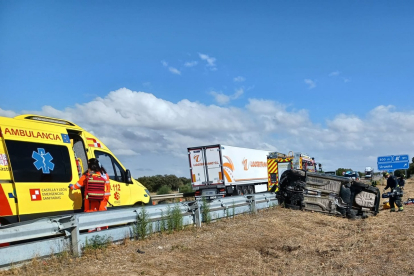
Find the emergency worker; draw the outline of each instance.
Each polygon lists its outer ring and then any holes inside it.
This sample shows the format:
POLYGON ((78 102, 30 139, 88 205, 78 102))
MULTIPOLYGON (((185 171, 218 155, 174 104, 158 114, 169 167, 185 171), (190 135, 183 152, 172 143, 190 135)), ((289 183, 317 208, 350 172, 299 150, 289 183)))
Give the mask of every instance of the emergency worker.
POLYGON ((390 212, 395 212, 395 207, 394 202, 398 207, 398 211, 403 211, 403 206, 401 202, 401 196, 395 194, 396 192, 400 193, 402 192, 400 187, 398 186, 398 182, 395 176, 388 174, 390 173, 385 173, 385 175, 384 175, 387 180, 387 184, 383 191, 383 194, 389 188, 391 188, 391 193, 389 202, 390 206, 391 207, 390 212))
POLYGON ((88 185, 92 187, 92 183, 99 188, 95 188, 98 195, 102 195, 103 194, 102 198, 94 198, 91 194, 95 195, 95 193, 89 193, 89 196, 86 190, 84 193, 85 194, 84 205, 84 211, 86 212, 107 211, 107 205, 109 198, 110 194, 110 181, 109 177, 104 168, 100 165, 99 161, 95 158, 88 159, 88 170, 79 180, 75 185, 71 184, 69 186, 70 189, 75 190, 81 189, 83 186, 87 191, 88 185), (102 191, 99 191, 100 187, 102 187, 102 191))
POLYGON ((401 174, 400 178, 398 180, 398 184, 402 190, 404 190, 405 182, 404 177, 405 179, 405 175, 403 174, 401 174))

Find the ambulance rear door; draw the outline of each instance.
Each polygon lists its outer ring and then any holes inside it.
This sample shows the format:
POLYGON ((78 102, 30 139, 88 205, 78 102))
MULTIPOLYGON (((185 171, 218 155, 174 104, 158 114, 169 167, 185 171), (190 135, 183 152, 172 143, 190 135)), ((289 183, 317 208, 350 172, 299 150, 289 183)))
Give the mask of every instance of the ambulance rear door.
POLYGON ((79 191, 71 191, 68 186, 78 179, 73 153, 68 135, 65 129, 49 125, 45 128, 35 129, 39 125, 26 124, 23 120, 20 124, 16 119, 14 127, 5 126, 2 130, 9 159, 13 180, 15 184, 15 194, 18 204, 18 214, 21 221, 48 215, 55 215, 69 213, 73 213, 76 209, 80 209, 82 205, 82 199, 79 191))
POLYGON ((0 227, 2 224, 18 222, 17 209, 17 199, 15 195, 15 189, 10 170, 9 161, 8 155, 5 148, 4 140, 1 134, 1 127, 0 130, 0 227))

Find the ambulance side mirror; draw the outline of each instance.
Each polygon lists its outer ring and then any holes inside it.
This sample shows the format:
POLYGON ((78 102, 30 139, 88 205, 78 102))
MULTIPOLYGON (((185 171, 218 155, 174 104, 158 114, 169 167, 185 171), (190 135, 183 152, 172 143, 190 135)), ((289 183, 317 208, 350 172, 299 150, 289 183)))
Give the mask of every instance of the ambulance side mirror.
POLYGON ((132 177, 129 169, 127 169, 126 172, 126 182, 127 184, 131 184, 133 183, 132 181, 132 177))

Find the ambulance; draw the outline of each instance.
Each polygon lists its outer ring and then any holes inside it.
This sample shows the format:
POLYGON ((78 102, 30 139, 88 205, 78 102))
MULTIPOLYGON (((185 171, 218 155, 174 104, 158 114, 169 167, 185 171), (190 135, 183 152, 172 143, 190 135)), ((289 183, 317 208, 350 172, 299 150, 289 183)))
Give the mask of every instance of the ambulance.
POLYGON ((297 152, 293 153, 291 150, 287 155, 282 153, 276 152, 271 152, 267 157, 268 184, 268 190, 273 192, 277 190, 279 181, 281 176, 284 171, 291 169, 296 169, 303 170, 311 172, 317 172, 316 164, 313 158, 304 153, 297 152))
POLYGON ((96 137, 75 124, 65 120, 28 114, 12 118, 0 117, 0 224, 4 225, 42 217, 71 214, 83 211, 82 207, 83 203, 82 191, 78 190, 72 191, 68 186, 77 182, 82 174, 87 171, 87 160, 91 158, 97 158, 110 177, 111 195, 109 199, 108 208, 113 208, 137 205, 151 204, 151 198, 148 190, 131 176, 130 171, 124 167, 114 154, 96 137))

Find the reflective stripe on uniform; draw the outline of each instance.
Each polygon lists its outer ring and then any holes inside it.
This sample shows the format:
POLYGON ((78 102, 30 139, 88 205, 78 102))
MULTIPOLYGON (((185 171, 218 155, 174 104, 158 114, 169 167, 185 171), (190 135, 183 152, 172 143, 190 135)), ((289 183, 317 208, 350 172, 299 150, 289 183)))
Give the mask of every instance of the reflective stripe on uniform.
POLYGON ((79 188, 82 188, 82 186, 78 183, 74 184, 79 188))
POLYGON ((110 191, 109 193, 105 193, 105 196, 108 195, 110 196, 111 195, 110 191))

